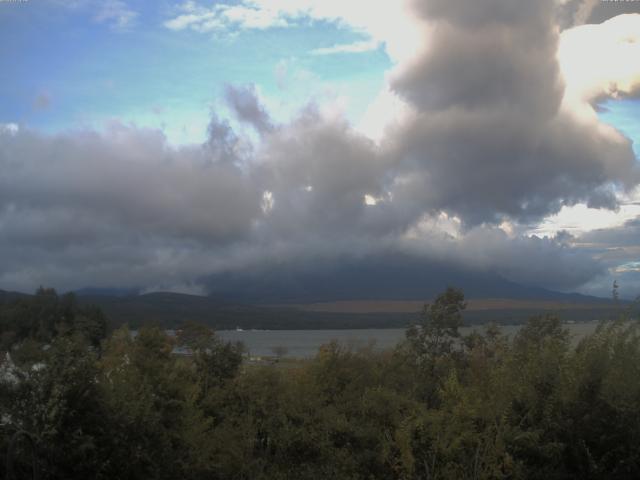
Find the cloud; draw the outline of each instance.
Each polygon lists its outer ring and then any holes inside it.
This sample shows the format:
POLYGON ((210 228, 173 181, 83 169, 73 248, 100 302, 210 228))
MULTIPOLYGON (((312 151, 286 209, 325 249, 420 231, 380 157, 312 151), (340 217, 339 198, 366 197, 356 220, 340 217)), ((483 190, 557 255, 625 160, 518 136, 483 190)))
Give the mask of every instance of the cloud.
POLYGON ((578 103, 565 102, 565 96, 575 88, 571 77, 565 77, 556 55, 560 40, 552 1, 520 2, 485 0, 474 2, 427 0, 417 4, 417 11, 425 24, 423 44, 427 46, 410 62, 398 65, 392 76, 391 87, 414 110, 402 126, 392 132, 402 180, 391 186, 390 191, 394 198, 417 212, 425 208, 449 211, 470 225, 486 222, 499 224, 505 216, 517 222, 534 222, 556 212, 563 206, 584 203, 597 208, 617 208, 617 191, 634 188, 638 181, 638 168, 629 140, 614 129, 599 122, 596 115, 584 116, 580 111, 591 106, 581 97, 578 103))
MULTIPOLYGON (((583 109, 605 98, 620 98, 633 95, 640 90, 640 62, 633 60, 640 58, 640 14, 618 16, 598 25, 585 25, 566 30, 562 34, 558 52, 558 57, 562 70, 562 74, 567 86, 565 94, 565 100, 576 103, 583 102, 583 109)), ((573 108, 580 108, 579 104, 573 108)))
POLYGON ((210 273, 226 262, 231 244, 245 241, 261 213, 262 192, 253 177, 243 171, 244 141, 227 123, 212 116, 207 143, 201 146, 175 148, 169 145, 161 132, 115 123, 102 133, 91 131, 73 131, 53 136, 41 134, 9 124, 0 128, 0 232, 0 251, 6 260, 0 269, 0 285, 27 290, 40 283, 69 288, 97 284, 121 284, 133 286, 176 285, 187 284, 195 277, 210 273))
POLYGON ((593 10, 597 7, 599 3, 605 3, 600 0, 560 0, 558 3, 558 8, 559 22, 562 27, 565 28, 581 25, 587 22, 590 17, 593 10))
POLYGON ((613 18, 624 14, 635 13, 640 13, 640 4, 635 1, 597 0, 557 0, 558 23, 563 28, 570 28, 587 24, 599 24, 613 18))
POLYGON ((56 9, 52 13, 56 14, 56 11, 62 10, 71 15, 80 15, 87 18, 96 23, 103 24, 115 31, 128 31, 137 24, 140 14, 131 4, 139 5, 141 2, 138 0, 42 0, 38 3, 48 4, 56 9))
POLYGON ((269 131, 251 156, 241 149, 242 138, 225 122, 212 116, 208 141, 201 146, 172 148, 160 132, 114 123, 105 132, 77 131, 51 137, 27 130, 0 134, 0 253, 5 260, 0 268, 0 283, 3 287, 30 290, 39 283, 65 288, 115 285, 156 289, 184 287, 180 291, 197 291, 211 273, 263 268, 278 259, 303 269, 339 264, 346 258, 393 258, 399 251, 425 262, 449 261, 453 267, 490 270, 533 282, 543 278, 542 271, 553 276, 555 286, 576 285, 599 267, 591 260, 569 253, 555 241, 515 240, 492 226, 466 230, 456 223, 422 217, 417 224, 384 191, 384 179, 393 163, 371 140, 350 128, 346 121, 323 117, 316 108, 309 107, 288 125, 269 131), (534 257, 539 268, 534 276, 527 277, 527 261, 534 257), (366 196, 378 198, 376 205, 367 205, 366 196))
POLYGON ((257 132, 262 133, 270 132, 275 128, 269 115, 258 99, 256 90, 254 85, 250 85, 242 87, 238 87, 231 85, 227 85, 224 94, 226 101, 239 120, 249 124, 255 128, 257 132))
POLYGON ((106 0, 100 3, 100 7, 94 17, 95 21, 99 23, 105 23, 118 30, 124 30, 133 26, 137 19, 138 13, 134 10, 122 0, 106 0))
POLYGON ((543 222, 537 225, 531 230, 534 234, 552 236, 561 231, 566 231, 575 235, 580 235, 589 231, 613 228, 621 226, 629 220, 637 217, 640 213, 640 206, 629 201, 629 199, 624 198, 620 200, 621 204, 620 208, 614 211, 610 210, 596 209, 588 208, 585 204, 581 204, 571 207, 563 207, 559 213, 555 215, 547 217, 543 222))
POLYGON ((19 131, 19 127, 18 124, 14 123, 0 123, 0 134, 4 134, 15 135, 19 131))
POLYGON ((449 234, 437 233, 443 231, 443 223, 452 222, 447 216, 426 217, 404 238, 402 243, 407 251, 419 257, 425 257, 472 269, 478 271, 491 271, 511 280, 527 285, 543 286, 551 289, 570 290, 591 280, 605 271, 605 265, 588 251, 574 247, 560 234, 554 237, 541 237, 507 233, 501 228, 485 225, 475 227, 465 231, 460 230, 459 224, 444 228, 449 234))
POLYGON ((289 74, 289 70, 288 61, 284 59, 282 59, 275 65, 274 70, 274 75, 279 89, 283 91, 286 87, 288 74, 289 74))
POLYGON ((572 245, 588 253, 595 258, 607 269, 604 274, 595 276, 585 284, 584 290, 588 292, 607 292, 611 290, 612 283, 615 278, 620 285, 620 293, 623 298, 633 299, 640 295, 640 270, 637 263, 640 258, 640 216, 627 221, 624 225, 613 228, 594 230, 583 234, 572 239, 572 245))
POLYGON ((184 3, 181 8, 184 13, 164 22, 164 26, 171 30, 177 31, 189 29, 202 33, 232 28, 249 29, 264 29, 278 27, 285 27, 289 25, 288 16, 280 10, 272 8, 262 8, 249 2, 242 2, 238 4, 217 4, 211 7, 204 7, 190 1, 184 3))
POLYGON ((289 124, 274 131, 256 153, 257 171, 266 189, 273 193, 273 206, 264 225, 264 234, 278 238, 298 238, 304 241, 311 235, 327 241, 333 241, 339 238, 377 233, 387 234, 400 219, 394 219, 382 204, 378 210, 370 210, 365 204, 365 195, 383 196, 383 179, 389 162, 368 138, 352 129, 343 118, 325 118, 315 107, 309 107, 289 124))
POLYGON ((612 258, 587 244, 589 237, 536 238, 526 234, 527 228, 567 206, 585 204, 595 208, 617 209, 621 193, 636 187, 640 178, 629 139, 599 120, 592 105, 601 97, 636 94, 635 67, 609 69, 605 54, 593 54, 594 61, 609 71, 606 76, 571 66, 578 56, 589 55, 592 42, 604 41, 623 64, 636 49, 621 44, 623 38, 635 38, 635 17, 614 19, 597 26, 586 25, 559 31, 557 3, 552 0, 527 1, 499 0, 425 0, 410 3, 383 1, 373 9, 370 2, 258 0, 204 7, 192 1, 183 4, 180 15, 166 22, 166 28, 205 31, 221 27, 262 28, 293 25, 309 18, 335 22, 366 35, 385 46, 395 63, 379 105, 395 105, 396 116, 371 139, 338 114, 328 114, 312 102, 289 121, 275 123, 253 86, 227 86, 223 98, 240 124, 251 126, 259 135, 248 134, 213 111, 204 144, 172 147, 161 132, 115 123, 103 132, 80 130, 51 136, 24 129, 0 128, 0 232, 0 285, 28 289, 40 283, 66 287, 117 285, 156 288, 163 286, 199 286, 208 275, 289 262, 309 269, 319 265, 339 265, 344 259, 391 258, 399 252, 414 258, 496 273, 521 282, 571 290, 593 280, 615 264, 612 258))
POLYGON ((589 11, 589 15, 585 23, 590 23, 597 24, 618 16, 624 14, 636 13, 636 14, 640 13, 640 4, 636 1, 628 1, 624 2, 620 1, 599 1, 594 3, 593 8, 589 11))
MULTIPOLYGON (((163 23, 166 28, 176 31, 189 29, 201 33, 239 29, 289 28, 304 25, 311 21, 329 22, 365 35, 379 44, 383 44, 390 57, 397 61, 411 56, 417 42, 419 26, 412 21, 410 10, 411 0, 378 0, 373 9, 369 0, 351 0, 347 2, 339 0, 242 0, 237 3, 219 3, 209 7, 194 1, 187 1, 179 5, 179 14, 173 16, 163 23)), ((364 48, 362 44, 351 48, 364 48)))
POLYGON ((187 14, 183 14, 165 22, 164 26, 171 30, 178 31, 190 28, 197 31, 204 32, 222 28, 223 26, 222 22, 217 20, 215 12, 206 12, 199 14, 191 13, 187 14))
POLYGON ((250 179, 233 163, 219 161, 204 147, 170 148, 161 132, 114 124, 104 133, 81 131, 51 137, 23 129, 15 133, 0 133, 0 228, 2 236, 3 278, 28 278, 36 283, 39 277, 57 283, 48 271, 61 271, 62 280, 75 268, 79 281, 88 281, 92 274, 104 281, 128 283, 126 271, 140 280, 136 268, 149 286, 154 271, 169 269, 163 275, 172 276, 169 270, 180 271, 188 266, 189 251, 208 248, 214 249, 241 238, 249 232, 255 219, 260 213, 260 196, 252 189, 250 179), (185 266, 176 265, 185 259, 185 266))
POLYGON ((309 52, 313 55, 330 55, 344 53, 361 53, 376 50, 379 46, 379 42, 375 40, 364 40, 347 44, 336 44, 330 47, 317 48, 309 52))

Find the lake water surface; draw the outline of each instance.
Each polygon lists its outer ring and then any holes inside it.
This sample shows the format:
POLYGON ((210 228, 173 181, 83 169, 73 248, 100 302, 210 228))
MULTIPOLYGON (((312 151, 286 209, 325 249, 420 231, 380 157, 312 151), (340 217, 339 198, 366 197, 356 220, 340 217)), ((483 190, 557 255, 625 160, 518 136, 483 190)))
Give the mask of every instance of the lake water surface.
MULTIPOLYGON (((354 348, 365 347, 372 342, 377 349, 386 349, 391 348, 405 338, 405 329, 354 329, 350 330, 247 330, 243 331, 229 330, 216 331, 224 340, 233 342, 242 341, 251 356, 273 356, 275 347, 283 347, 286 351, 285 357, 309 358, 316 354, 320 346, 334 340, 354 348)), ((575 342, 583 336, 593 332, 597 328, 598 322, 579 322, 563 325, 571 334, 575 342)), ((512 336, 522 327, 514 325, 501 326, 503 333, 512 336)), ((475 330, 483 331, 483 326, 463 327, 460 333, 467 334, 475 330)))

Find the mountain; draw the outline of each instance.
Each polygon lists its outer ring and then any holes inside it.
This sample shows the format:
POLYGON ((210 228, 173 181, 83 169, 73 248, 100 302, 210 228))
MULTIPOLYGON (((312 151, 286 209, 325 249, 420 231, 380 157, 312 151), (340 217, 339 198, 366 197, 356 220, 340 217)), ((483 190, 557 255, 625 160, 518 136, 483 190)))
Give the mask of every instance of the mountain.
POLYGON ((470 302, 464 318, 470 323, 493 321, 504 323, 518 323, 535 314, 557 311, 564 318, 573 320, 607 318, 615 307, 610 300, 573 293, 564 293, 533 286, 522 285, 508 280, 495 273, 453 267, 443 263, 426 262, 406 255, 388 255, 380 258, 343 259, 339 262, 275 263, 262 268, 211 275, 202 281, 210 293, 208 297, 170 293, 119 296, 99 295, 81 295, 81 301, 100 305, 115 322, 136 325, 150 322, 173 327, 188 319, 211 325, 218 329, 243 328, 278 329, 402 327, 416 320, 422 304, 434 298, 448 286, 461 288, 470 302))
MULTIPOLYGON (((418 320, 423 300, 367 300, 314 303, 263 304, 234 303, 210 297, 163 292, 140 295, 119 296, 97 295, 78 295, 77 299, 80 304, 100 306, 109 319, 113 328, 126 323, 133 329, 148 324, 175 329, 187 320, 209 325, 216 329, 325 329, 358 328, 402 328, 418 320)), ((560 300, 471 299, 465 315, 466 324, 485 323, 491 321, 504 324, 525 322, 532 315, 548 312, 557 312, 564 320, 592 320, 612 317, 615 309, 611 302, 591 297, 578 297, 582 302, 576 300, 576 296, 559 294, 560 300)), ((0 303, 13 301, 30 296, 22 293, 0 291, 0 303)))
MULTIPOLYGON (((257 305, 225 303, 210 297, 162 292, 128 297, 78 297, 81 303, 99 305, 110 319, 114 327, 125 323, 134 329, 142 325, 152 324, 168 328, 177 328, 187 320, 209 325, 218 330, 241 328, 246 329, 312 329, 403 328, 419 319, 419 313, 423 304, 419 301, 366 301, 257 305)), ((568 298, 561 301, 497 299, 469 300, 469 305, 463 316, 467 324, 480 324, 490 322, 505 324, 515 324, 525 322, 530 316, 546 313, 557 313, 563 320, 585 321, 612 318, 620 309, 607 301, 574 302, 572 295, 568 298)))
POLYGON ((135 288, 102 287, 86 287, 72 291, 77 295, 85 297, 125 297, 138 295, 141 289, 135 288))
POLYGON ((9 291, 0 290, 0 303, 3 303, 13 301, 22 298, 28 297, 28 295, 24 293, 19 292, 9 291))
POLYGON ((270 265, 264 268, 211 275, 204 280, 211 296, 229 301, 254 304, 293 303, 307 303, 350 300, 426 300, 434 297, 448 286, 454 286, 463 290, 467 298, 493 298, 587 302, 600 303, 607 300, 574 293, 563 293, 534 286, 526 286, 508 280, 495 273, 454 267, 443 263, 429 262, 406 255, 394 255, 377 258, 355 259, 344 259, 338 262, 303 264, 287 263, 270 265))
MULTIPOLYGON (((126 323, 134 327, 150 323, 173 328, 188 320, 204 323, 219 329, 249 328, 264 329, 362 328, 382 327, 402 327, 416 320, 422 305, 450 286, 461 287, 470 303, 464 318, 469 323, 495 321, 501 323, 519 323, 536 314, 555 311, 568 320, 585 320, 609 318, 617 307, 610 300, 573 293, 564 293, 533 286, 522 285, 508 280, 495 273, 452 267, 443 263, 426 262, 406 255, 388 255, 380 258, 343 259, 339 262, 287 263, 272 264, 263 268, 210 275, 202 281, 211 294, 202 296, 163 292, 138 295, 136 289, 106 288, 86 288, 75 292, 80 303, 100 305, 115 326, 126 323)), ((0 301, 17 297, 17 293, 0 292, 0 301)))
POLYGON ((177 328, 187 320, 205 324, 219 330, 240 328, 247 329, 326 329, 404 327, 416 316, 403 313, 379 314, 355 314, 339 312, 333 313, 306 311, 296 306, 270 306, 228 303, 211 297, 198 296, 166 292, 158 292, 138 296, 120 297, 94 296, 79 296, 77 300, 83 304, 97 305, 103 310, 111 321, 113 328, 125 323, 134 328, 144 325, 156 325, 166 328, 177 328))

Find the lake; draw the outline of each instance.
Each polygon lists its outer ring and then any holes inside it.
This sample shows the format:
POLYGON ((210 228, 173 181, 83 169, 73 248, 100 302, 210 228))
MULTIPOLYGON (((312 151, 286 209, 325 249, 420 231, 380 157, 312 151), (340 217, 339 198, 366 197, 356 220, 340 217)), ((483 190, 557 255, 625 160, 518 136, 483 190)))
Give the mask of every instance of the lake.
MULTIPOLYGON (((342 344, 358 348, 374 343, 376 349, 386 349, 394 347, 399 342, 405 338, 405 329, 353 329, 351 330, 246 330, 242 331, 232 330, 222 330, 215 332, 224 340, 234 342, 239 341, 243 342, 250 356, 275 356, 274 347, 284 347, 287 357, 306 358, 313 357, 317 352, 320 346, 335 339, 342 344)), ((594 332, 599 322, 579 322, 563 325, 571 334, 575 342, 583 336, 594 332)), ((501 326, 503 333, 512 336, 522 327, 520 325, 501 326)), ((483 330, 482 326, 460 328, 461 333, 468 334, 475 330, 483 330)))

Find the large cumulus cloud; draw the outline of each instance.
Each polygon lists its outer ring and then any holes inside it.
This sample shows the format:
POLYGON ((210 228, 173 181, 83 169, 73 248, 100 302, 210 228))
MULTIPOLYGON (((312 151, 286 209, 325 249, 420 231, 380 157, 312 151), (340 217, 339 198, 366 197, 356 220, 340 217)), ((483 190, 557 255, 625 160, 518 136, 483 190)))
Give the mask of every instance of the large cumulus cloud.
POLYGON ((469 223, 500 222, 503 217, 531 221, 557 211, 562 206, 581 202, 600 207, 615 207, 616 189, 627 189, 637 183, 638 171, 629 140, 614 130, 601 125, 595 117, 578 117, 572 107, 563 101, 567 87, 557 57, 560 36, 553 1, 521 2, 490 0, 475 2, 427 0, 416 4, 425 24, 425 41, 429 44, 411 63, 399 66, 392 81, 392 88, 412 106, 415 112, 395 136, 401 169, 406 170, 409 181, 397 189, 396 196, 411 197, 405 200, 456 213, 469 223))

